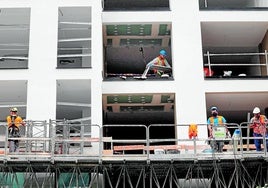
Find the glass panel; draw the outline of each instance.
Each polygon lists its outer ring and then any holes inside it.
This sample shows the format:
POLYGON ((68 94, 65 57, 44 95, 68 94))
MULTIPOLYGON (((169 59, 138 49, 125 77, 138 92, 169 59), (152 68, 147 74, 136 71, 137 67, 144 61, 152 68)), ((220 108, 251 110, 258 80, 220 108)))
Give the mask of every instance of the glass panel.
MULTIPOLYGON (((91 123, 91 80, 57 80, 57 91, 56 114, 56 119, 60 122, 61 120, 63 124, 70 124, 73 126, 69 128, 69 131, 67 135, 71 136, 75 136, 83 134, 83 136, 87 137, 91 137, 91 126, 89 126, 91 123)), ((63 126, 57 126, 57 132, 60 133, 65 134, 63 130, 63 126)), ((82 151, 83 146, 88 146, 91 144, 87 142, 80 145, 82 151)), ((63 148, 63 152, 67 152, 69 150, 69 146, 63 148)))
POLYGON ((199 0, 199 6, 200 10, 219 9, 217 10, 226 9, 246 9, 244 10, 251 9, 267 9, 268 7, 268 1, 266 0, 199 0))
MULTIPOLYGON (((6 116, 9 115, 9 112, 12 107, 16 107, 18 110, 18 115, 22 117, 24 120, 26 117, 27 95, 27 81, 25 80, 15 80, 17 81, 9 80, 2 80, 4 81, 0 81, 1 94, 0 101, 0 122, 6 122, 6 116)), ((4 134, 4 132, 1 132, 0 134, 4 134)), ((3 143, 0 143, 1 147, 3 143)))
POLYGON ((57 68, 88 68, 92 66, 91 63, 91 7, 60 7, 59 10, 59 15, 58 38, 58 55, 57 68))
POLYGON ((134 0, 136 1, 130 0, 103 0, 103 10, 106 11, 104 10, 111 11, 109 10, 118 11, 116 10, 120 11, 125 10, 125 11, 132 10, 169 10, 169 0, 134 0))
POLYGON ((89 80, 57 80, 57 98, 56 119, 63 119, 75 121, 76 119, 79 123, 81 121, 85 122, 90 123, 91 111, 91 81, 89 80))
POLYGON ((0 69, 19 69, 28 68, 28 62, 29 40, 30 16, 30 8, 1 8, 0 23, 1 23, 0 28, 0 69))

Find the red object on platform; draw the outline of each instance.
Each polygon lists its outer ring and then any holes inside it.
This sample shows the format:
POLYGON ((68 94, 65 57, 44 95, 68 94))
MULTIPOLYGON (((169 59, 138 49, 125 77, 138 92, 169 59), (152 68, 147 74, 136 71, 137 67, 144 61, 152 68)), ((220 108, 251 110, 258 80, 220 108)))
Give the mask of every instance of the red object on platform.
POLYGON ((206 76, 213 76, 214 73, 211 69, 211 75, 209 73, 209 68, 205 67, 204 70, 204 75, 206 76))

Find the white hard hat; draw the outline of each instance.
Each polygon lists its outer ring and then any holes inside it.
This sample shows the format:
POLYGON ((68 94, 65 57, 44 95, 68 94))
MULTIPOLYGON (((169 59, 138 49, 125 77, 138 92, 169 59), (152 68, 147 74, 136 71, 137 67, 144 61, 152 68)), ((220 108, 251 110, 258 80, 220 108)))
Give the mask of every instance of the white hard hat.
POLYGON ((254 114, 260 113, 260 108, 256 107, 255 107, 253 111, 253 115, 254 114))
POLYGON ((218 108, 215 106, 214 106, 210 108, 211 111, 215 110, 218 111, 218 108))
POLYGON ((10 111, 13 112, 17 112, 18 110, 15 106, 13 109, 12 107, 10 111))

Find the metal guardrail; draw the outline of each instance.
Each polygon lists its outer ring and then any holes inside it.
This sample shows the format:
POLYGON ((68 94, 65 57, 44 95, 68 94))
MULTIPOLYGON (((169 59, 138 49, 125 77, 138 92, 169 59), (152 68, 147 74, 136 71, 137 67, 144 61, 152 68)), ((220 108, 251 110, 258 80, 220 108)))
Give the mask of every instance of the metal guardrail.
POLYGON ((207 129, 208 124, 196 124, 199 132, 197 137, 191 139, 184 136, 188 134, 189 124, 153 124, 148 126, 142 125, 103 125, 103 126, 87 124, 77 124, 53 121, 48 122, 44 121, 26 121, 26 126, 21 131, 21 137, 13 138, 8 138, 8 130, 5 123, 0 123, 0 132, 5 134, 0 135, 0 160, 10 160, 14 159, 27 160, 47 160, 51 161, 60 160, 67 160, 76 161, 81 159, 102 161, 103 160, 112 158, 137 159, 151 160, 156 159, 170 159, 174 160, 183 159, 189 159, 217 157, 255 157, 257 156, 268 157, 267 152, 266 142, 268 138, 264 137, 254 138, 249 127, 249 122, 244 122, 240 124, 229 123, 225 125, 233 136, 234 131, 238 129, 241 135, 234 137, 216 138, 218 137, 209 138, 204 133, 207 129), (120 128, 124 127, 138 129, 140 134, 145 136, 141 139, 129 138, 125 136, 121 139, 109 137, 103 137, 103 129, 108 128, 113 128, 115 127, 120 128), (177 138, 155 138, 152 132, 159 127, 174 127, 178 134, 177 138), (209 144, 210 141, 222 141, 225 143, 224 152, 218 153, 212 150, 209 144), (20 143, 20 148, 19 152, 10 153, 8 150, 8 139, 18 140, 20 143), (88 132, 84 131, 86 126, 96 126, 99 132, 99 136, 95 138, 88 132), (254 149, 253 139, 258 139, 262 140, 263 146, 263 150, 258 152, 254 149), (111 151, 106 154, 105 151, 111 151))
MULTIPOLYGON (((268 72, 268 54, 266 49, 264 52, 256 53, 210 53, 208 50, 204 55, 203 53, 204 57, 207 57, 207 63, 204 64, 204 66, 207 66, 209 70, 209 75, 212 76, 212 67, 223 66, 225 67, 225 70, 232 67, 232 66, 236 66, 259 67, 264 67, 266 70, 266 75, 264 76, 267 76, 268 72), (232 62, 222 63, 215 62, 217 63, 212 62, 211 58, 213 57, 217 57, 222 58, 227 56, 229 57, 242 56, 263 56, 263 62, 254 62, 256 63, 251 62, 251 59, 249 59, 249 63, 234 63, 230 60, 228 60, 232 62)), ((228 61, 227 59, 224 60, 228 61)))

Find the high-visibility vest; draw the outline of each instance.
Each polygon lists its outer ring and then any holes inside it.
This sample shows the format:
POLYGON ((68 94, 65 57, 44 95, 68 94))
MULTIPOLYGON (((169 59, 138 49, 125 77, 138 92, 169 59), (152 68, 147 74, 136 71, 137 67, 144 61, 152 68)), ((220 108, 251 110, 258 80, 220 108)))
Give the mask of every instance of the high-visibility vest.
POLYGON ((259 122, 260 123, 255 123, 249 127, 253 128, 253 132, 259 134, 264 134, 268 131, 266 131, 265 119, 266 119, 264 115, 260 115, 259 122))
POLYGON ((164 66, 165 66, 165 59, 160 57, 158 57, 158 61, 157 65, 164 66))
POLYGON ((8 126, 12 126, 12 124, 18 128, 19 128, 19 127, 23 121, 21 117, 19 116, 14 117, 8 116, 7 117, 7 122, 8 126))
POLYGON ((265 116, 264 115, 260 115, 260 123, 263 124, 265 123, 265 116))
MULTIPOLYGON (((218 120, 218 124, 223 124, 223 116, 218 116, 220 115, 217 116, 218 120)), ((214 117, 210 117, 209 119, 211 124, 214 124, 214 117)))

